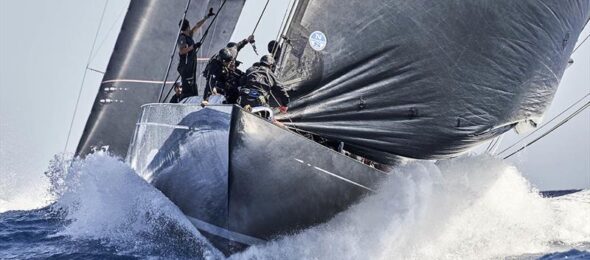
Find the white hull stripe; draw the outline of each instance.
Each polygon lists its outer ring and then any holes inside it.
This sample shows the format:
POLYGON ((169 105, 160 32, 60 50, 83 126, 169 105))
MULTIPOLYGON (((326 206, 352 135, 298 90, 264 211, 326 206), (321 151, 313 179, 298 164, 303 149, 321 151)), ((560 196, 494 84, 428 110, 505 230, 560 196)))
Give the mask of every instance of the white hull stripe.
POLYGON ((146 122, 144 123, 138 123, 135 125, 140 126, 154 126, 165 127, 169 128, 178 129, 191 130, 191 127, 187 126, 180 125, 176 125, 157 123, 150 122, 146 122))
POLYGON ((193 225, 198 229, 206 232, 229 240, 238 242, 243 244, 250 245, 265 243, 266 241, 261 239, 228 230, 192 217, 186 216, 193 225))
POLYGON ((198 131, 209 131, 213 129, 206 128, 192 127, 181 125, 175 125, 159 123, 147 122, 143 122, 145 123, 136 123, 136 126, 148 126, 163 127, 175 129, 198 131))
POLYGON ((349 183, 360 187, 372 192, 376 192, 376 191, 370 188, 358 183, 345 178, 334 173, 328 171, 324 169, 314 166, 310 165, 312 164, 306 163, 302 160, 295 158, 295 160, 299 162, 308 166, 309 167, 313 167, 314 169, 319 171, 325 173, 342 180, 349 183))

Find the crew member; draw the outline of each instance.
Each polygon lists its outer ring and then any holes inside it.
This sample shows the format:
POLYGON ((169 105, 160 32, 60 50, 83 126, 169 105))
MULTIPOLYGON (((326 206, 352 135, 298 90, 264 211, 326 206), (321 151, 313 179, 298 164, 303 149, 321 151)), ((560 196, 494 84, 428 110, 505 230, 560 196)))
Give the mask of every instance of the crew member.
POLYGON ((269 54, 262 57, 259 63, 259 66, 248 69, 249 73, 245 75, 244 86, 241 87, 240 92, 239 103, 244 109, 249 110, 253 107, 260 106, 270 106, 269 102, 276 103, 282 113, 286 113, 289 101, 289 97, 281 82, 273 71, 275 64, 274 58, 269 54))
POLYGON ((171 103, 179 103, 182 99, 182 85, 180 81, 178 81, 174 83, 174 88, 175 94, 171 97, 170 102, 171 103))
MULTIPOLYGON (((275 65, 278 61, 278 57, 280 57, 280 47, 276 41, 273 40, 269 42, 267 48, 268 46, 269 55, 270 53, 273 57, 275 62, 275 65)), ((253 63, 251 67, 247 69, 245 73, 244 74, 246 75, 260 66, 260 62, 258 61, 254 63, 253 63)), ((240 85, 244 85, 245 77, 241 77, 240 85)), ((276 69, 276 66, 272 66, 273 73, 276 69)))
MULTIPOLYGON (((273 57, 275 61, 275 63, 278 63, 282 52, 281 48, 278 42, 274 40, 273 40, 269 42, 267 46, 268 51, 273 57)), ((275 71, 274 68, 273 71, 275 71)), ((276 69, 276 66, 275 67, 276 69)))
POLYGON ((206 20, 210 17, 215 15, 211 8, 208 14, 201 20, 197 22, 195 26, 191 28, 189 21, 184 18, 179 24, 181 31, 177 41, 180 58, 177 69, 181 77, 182 85, 183 87, 182 98, 199 95, 197 90, 195 73, 196 67, 196 49, 200 48, 200 43, 195 43, 193 36, 198 29, 203 26, 206 20))
POLYGON ((237 68, 241 64, 236 59, 240 50, 249 43, 254 43, 254 36, 250 35, 249 37, 237 43, 233 42, 228 43, 226 47, 220 50, 218 54, 214 55, 210 60, 202 74, 208 80, 205 87, 204 100, 206 102, 215 87, 216 92, 224 95, 226 99, 226 103, 232 104, 236 103, 239 95, 238 89, 239 81, 243 74, 243 72, 237 68))

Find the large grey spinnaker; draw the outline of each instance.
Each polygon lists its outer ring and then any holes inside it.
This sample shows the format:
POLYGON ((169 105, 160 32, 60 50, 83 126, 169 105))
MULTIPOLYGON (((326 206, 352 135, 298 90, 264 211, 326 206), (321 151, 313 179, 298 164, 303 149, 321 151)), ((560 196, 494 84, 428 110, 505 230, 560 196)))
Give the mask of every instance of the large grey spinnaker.
POLYGON ((590 0, 500 0, 390 1, 372 0, 343 3, 339 0, 301 0, 286 35, 291 43, 283 45, 287 51, 283 58, 281 75, 291 90, 292 101, 289 107, 289 113, 282 118, 285 123, 323 137, 344 142, 347 149, 382 163, 391 163, 397 155, 419 159, 449 158, 510 129, 516 124, 539 121, 552 99, 580 32, 590 17, 590 0))

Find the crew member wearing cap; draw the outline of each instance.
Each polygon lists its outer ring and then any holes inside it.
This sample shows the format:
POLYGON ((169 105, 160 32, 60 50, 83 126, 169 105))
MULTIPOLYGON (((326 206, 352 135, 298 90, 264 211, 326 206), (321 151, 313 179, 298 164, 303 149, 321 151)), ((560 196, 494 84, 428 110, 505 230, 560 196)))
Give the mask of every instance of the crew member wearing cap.
POLYGON ((179 24, 181 31, 177 41, 179 53, 179 57, 180 57, 177 69, 180 75, 184 89, 182 98, 192 96, 198 95, 195 77, 196 63, 196 50, 200 47, 200 43, 195 43, 193 36, 196 31, 201 27, 209 17, 214 16, 213 9, 210 9, 208 14, 201 20, 197 22, 195 26, 191 28, 189 21, 185 19, 181 20, 179 24))
POLYGON ((170 102, 171 103, 179 103, 182 99, 182 84, 180 81, 176 81, 174 84, 174 88, 175 94, 171 97, 170 102))
POLYGON ((277 105, 282 113, 286 113, 289 101, 289 97, 281 82, 273 71, 275 64, 274 58, 269 54, 263 56, 257 66, 254 66, 249 69, 247 75, 245 75, 244 85, 240 88, 239 102, 238 100, 239 105, 248 110, 253 107, 260 106, 265 106, 269 107, 272 103, 277 105))
POLYGON ((210 60, 203 72, 203 75, 207 81, 203 100, 206 102, 215 88, 216 92, 224 95, 227 103, 232 104, 236 103, 239 96, 238 87, 240 77, 243 75, 243 72, 237 68, 240 63, 236 59, 240 50, 249 43, 254 43, 254 36, 250 35, 249 37, 237 43, 232 42, 228 43, 226 47, 220 50, 218 54, 214 55, 210 60))

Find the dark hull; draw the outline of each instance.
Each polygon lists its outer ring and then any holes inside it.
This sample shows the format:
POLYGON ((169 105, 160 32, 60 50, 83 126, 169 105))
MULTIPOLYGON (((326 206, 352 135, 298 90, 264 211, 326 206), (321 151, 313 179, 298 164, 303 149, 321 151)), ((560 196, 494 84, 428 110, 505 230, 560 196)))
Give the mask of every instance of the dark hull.
POLYGON ((294 133, 276 126, 260 118, 233 107, 229 112, 229 106, 203 109, 187 115, 178 125, 190 129, 175 129, 163 144, 146 169, 150 175, 148 179, 180 208, 197 228, 218 248, 227 254, 254 244, 262 243, 283 234, 288 234, 326 221, 373 191, 386 174, 294 133))

